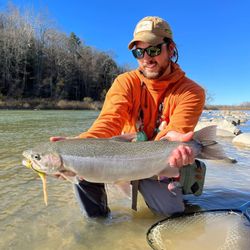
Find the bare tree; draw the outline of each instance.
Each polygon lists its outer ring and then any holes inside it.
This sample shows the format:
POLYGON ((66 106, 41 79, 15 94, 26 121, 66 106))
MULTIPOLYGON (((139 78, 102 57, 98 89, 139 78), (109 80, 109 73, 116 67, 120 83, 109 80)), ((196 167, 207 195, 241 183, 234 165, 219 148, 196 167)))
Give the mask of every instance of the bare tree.
POLYGON ((1 54, 0 63, 0 95, 15 98, 31 98, 36 97, 81 100, 85 97, 91 97, 94 99, 100 99, 108 89, 117 75, 123 71, 116 63, 110 53, 100 52, 86 45, 73 31, 69 36, 55 29, 54 24, 47 18, 46 14, 38 13, 36 16, 32 10, 26 9, 23 13, 13 5, 8 5, 6 12, 0 13, 0 50, 1 54))

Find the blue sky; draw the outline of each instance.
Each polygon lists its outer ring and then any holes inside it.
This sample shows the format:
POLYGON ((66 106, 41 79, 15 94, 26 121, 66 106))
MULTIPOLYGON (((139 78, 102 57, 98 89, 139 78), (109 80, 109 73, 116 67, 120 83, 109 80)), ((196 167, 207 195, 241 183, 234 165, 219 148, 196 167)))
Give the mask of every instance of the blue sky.
MULTIPOLYGON (((121 65, 128 64, 135 68, 138 64, 126 47, 131 39, 135 25, 143 16, 154 15, 159 16, 168 21, 172 29, 179 52, 179 64, 189 77, 197 82, 207 89, 209 94, 213 96, 213 104, 223 104, 232 105, 250 101, 250 1, 246 0, 188 0, 138 1, 93 0, 89 1, 73 0, 69 1, 63 0, 13 0, 12 3, 19 7, 33 7, 37 11, 48 11, 49 19, 53 19, 60 30, 67 33, 74 32, 87 44, 103 51, 113 51, 115 60, 121 65)), ((5 8, 7 1, 0 0, 0 9, 5 8)))

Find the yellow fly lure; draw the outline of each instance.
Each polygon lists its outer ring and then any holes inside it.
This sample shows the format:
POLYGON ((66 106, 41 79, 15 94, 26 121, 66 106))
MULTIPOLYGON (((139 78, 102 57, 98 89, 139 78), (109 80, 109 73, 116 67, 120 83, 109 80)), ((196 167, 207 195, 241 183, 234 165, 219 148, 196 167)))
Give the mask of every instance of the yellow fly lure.
POLYGON ((37 172, 42 181, 43 187, 44 201, 47 207, 48 203, 48 197, 47 193, 46 180, 46 174, 33 169, 32 164, 31 161, 28 160, 27 162, 26 160, 24 165, 28 168, 31 168, 32 169, 36 172, 37 172))

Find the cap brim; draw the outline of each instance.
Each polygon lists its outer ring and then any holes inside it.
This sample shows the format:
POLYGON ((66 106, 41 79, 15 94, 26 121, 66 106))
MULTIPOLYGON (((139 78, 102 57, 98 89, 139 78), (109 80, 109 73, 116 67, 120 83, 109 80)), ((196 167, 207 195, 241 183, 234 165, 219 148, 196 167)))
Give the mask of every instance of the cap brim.
POLYGON ((162 42, 164 37, 158 36, 157 36, 151 32, 140 32, 142 33, 137 33, 128 45, 128 49, 130 50, 134 47, 135 43, 139 41, 149 43, 147 44, 153 45, 153 46, 158 44, 162 42))

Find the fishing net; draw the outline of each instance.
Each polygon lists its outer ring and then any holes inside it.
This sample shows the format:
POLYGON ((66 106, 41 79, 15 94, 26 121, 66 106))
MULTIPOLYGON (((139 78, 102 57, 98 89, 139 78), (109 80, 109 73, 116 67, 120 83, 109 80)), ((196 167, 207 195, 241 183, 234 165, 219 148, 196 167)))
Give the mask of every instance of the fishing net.
POLYGON ((147 237, 148 242, 152 249, 159 250, 175 250, 183 249, 187 250, 191 249, 194 250, 198 249, 209 250, 250 250, 250 218, 237 210, 232 211, 226 210, 227 211, 215 210, 213 211, 208 211, 173 217, 168 218, 156 223, 148 230, 147 237))

